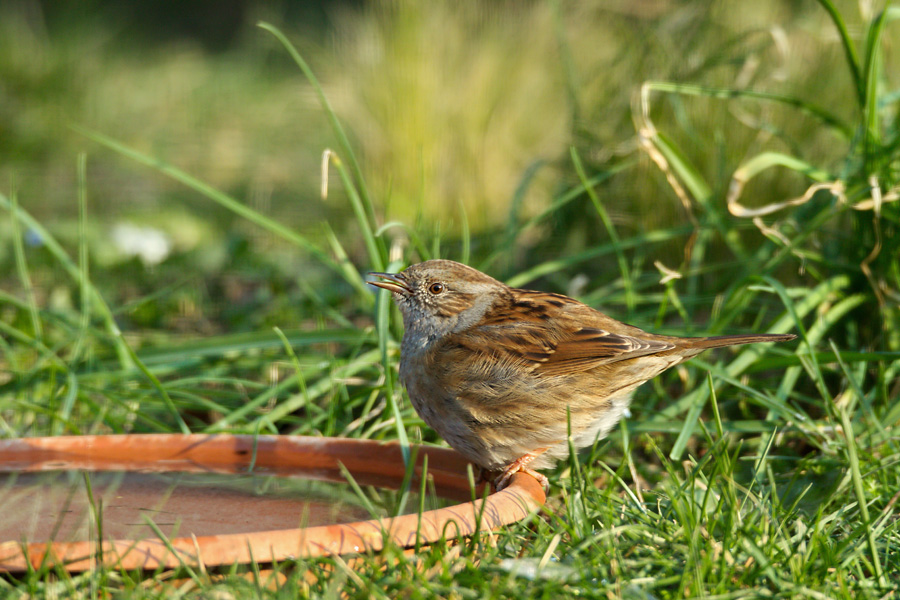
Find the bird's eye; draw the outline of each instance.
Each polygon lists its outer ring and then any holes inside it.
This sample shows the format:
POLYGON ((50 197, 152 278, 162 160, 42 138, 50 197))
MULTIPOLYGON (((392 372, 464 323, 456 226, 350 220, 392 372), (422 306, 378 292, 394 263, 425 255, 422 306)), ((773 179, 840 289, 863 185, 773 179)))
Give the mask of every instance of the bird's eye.
POLYGON ((444 284, 439 282, 433 282, 428 288, 429 292, 434 295, 442 293, 445 289, 444 284))

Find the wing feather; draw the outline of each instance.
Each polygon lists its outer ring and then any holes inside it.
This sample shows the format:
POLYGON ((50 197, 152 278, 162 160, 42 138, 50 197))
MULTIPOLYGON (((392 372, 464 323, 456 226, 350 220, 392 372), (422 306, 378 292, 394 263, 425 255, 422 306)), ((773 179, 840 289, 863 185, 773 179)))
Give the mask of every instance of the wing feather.
MULTIPOLYGON (((671 350, 675 347, 673 343, 613 320, 587 306, 558 295, 517 290, 519 294, 518 301, 508 308, 485 316, 478 325, 451 335, 444 341, 442 357, 454 361, 478 360, 479 354, 497 361, 518 363, 537 374, 551 376, 586 371, 607 364, 671 350)), ((486 361, 485 369, 495 361, 486 361)))

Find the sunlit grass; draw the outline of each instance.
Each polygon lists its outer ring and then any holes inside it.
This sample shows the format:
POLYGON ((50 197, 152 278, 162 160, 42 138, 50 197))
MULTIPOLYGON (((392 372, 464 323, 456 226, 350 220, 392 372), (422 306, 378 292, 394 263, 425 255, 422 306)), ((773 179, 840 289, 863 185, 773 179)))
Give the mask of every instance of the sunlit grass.
MULTIPOLYGON (((194 431, 327 435, 440 443, 409 407, 397 380, 399 324, 387 297, 366 288, 361 274, 435 256, 464 259, 513 284, 570 293, 618 317, 663 333, 796 332, 798 343, 709 353, 639 389, 629 418, 612 435, 554 470, 548 507, 517 527, 409 555, 396 548, 351 559, 302 560, 275 567, 285 578, 196 571, 134 574, 111 569, 75 576, 49 570, 0 579, 0 589, 11 594, 150 597, 232 597, 564 597, 889 598, 900 582, 898 406, 900 357, 896 302, 897 201, 855 212, 823 193, 757 224, 727 212, 729 184, 742 166, 799 166, 787 175, 755 170, 740 199, 752 208, 799 195, 811 181, 842 179, 860 202, 874 193, 873 175, 884 200, 897 185, 896 71, 860 57, 855 77, 842 43, 871 58, 888 42, 834 38, 830 28, 888 33, 894 16, 860 22, 824 2, 801 14, 817 27, 800 28, 781 3, 754 9, 685 3, 664 13, 630 13, 627 4, 615 5, 615 27, 596 24, 609 10, 535 5, 512 18, 498 8, 451 14, 447 6, 374 8, 344 17, 338 50, 378 64, 346 64, 348 76, 312 68, 322 85, 290 69, 279 83, 262 84, 240 67, 230 84, 268 98, 273 120, 249 107, 229 121, 217 107, 205 118, 253 136, 291 120, 283 95, 306 88, 306 110, 321 90, 336 109, 316 116, 332 154, 331 210, 348 218, 339 223, 294 223, 246 188, 253 152, 224 143, 224 152, 245 153, 220 180, 215 151, 205 155, 191 116, 162 117, 193 102, 181 94, 151 102, 158 116, 118 129, 133 101, 81 125, 78 146, 90 148, 87 162, 69 154, 74 182, 56 193, 72 195, 77 227, 60 227, 29 200, 45 182, 22 177, 13 195, 0 192, 0 204, 14 225, 7 230, 10 292, 0 292, 0 430, 5 437, 66 434, 194 431), (96 260, 112 194, 90 166, 114 167, 131 188, 185 199, 192 213, 216 207, 203 242, 178 248, 160 265, 96 260), (641 107, 630 94, 653 74, 656 97, 646 112, 658 135, 640 147, 641 107), (531 184, 529 167, 539 157, 551 162, 555 176, 531 184), (443 77, 473 85, 442 97, 443 77), (480 46, 462 26, 475 23, 487 41, 480 46), (230 238, 216 230, 218 222, 235 223, 230 238), (825 88, 815 78, 842 68, 825 88), (507 104, 502 99, 523 89, 536 90, 507 104), (608 42, 592 56, 599 30, 608 42), (772 151, 789 158, 760 164, 772 151)), ((190 53, 149 65, 215 106, 207 77, 226 78, 229 60, 203 61, 190 53)), ((292 38, 267 25, 259 34, 290 58, 292 38)), ((290 151, 270 167, 289 169, 269 185, 296 185, 290 151)), ((287 148, 297 140, 274 136, 265 143, 287 148)), ((142 74, 112 71, 134 87, 142 74)), ((292 57, 302 67, 312 60, 304 49, 292 57)), ((320 146, 310 173, 319 174, 320 146)))

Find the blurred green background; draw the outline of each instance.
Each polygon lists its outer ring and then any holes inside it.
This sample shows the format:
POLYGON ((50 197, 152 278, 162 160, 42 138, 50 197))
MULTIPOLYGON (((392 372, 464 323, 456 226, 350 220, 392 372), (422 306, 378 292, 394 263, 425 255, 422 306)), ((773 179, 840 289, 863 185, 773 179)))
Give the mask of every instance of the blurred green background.
MULTIPOLYGON (((575 147, 590 174, 609 173, 596 189, 620 237, 691 222, 664 174, 642 150, 636 138, 637 94, 643 81, 663 80, 785 94, 823 106, 839 117, 853 120, 856 109, 842 49, 826 12, 814 2, 635 1, 454 3, 450 2, 226 2, 65 3, 23 1, 0 4, 0 184, 7 193, 16 189, 20 205, 70 245, 77 237, 76 155, 86 151, 90 254, 98 284, 117 306, 165 285, 183 283, 163 299, 180 298, 190 327, 232 328, 284 321, 271 297, 303 275, 325 295, 342 296, 301 252, 177 183, 101 147, 69 127, 75 124, 101 133, 187 172, 313 239, 324 240, 326 223, 334 230, 359 270, 369 269, 344 193, 333 174, 329 198, 319 198, 321 153, 336 143, 315 95, 276 40, 255 26, 261 19, 282 27, 311 65, 356 148, 381 223, 399 221, 431 238, 440 236, 451 258, 467 220, 475 258, 506 250, 493 274, 506 277, 551 256, 569 256, 609 238, 587 196, 565 206, 506 246, 505 233, 546 209, 557 195, 578 182, 569 151, 575 147), (125 238, 152 235, 143 226, 162 232, 165 257, 135 258, 125 238), (138 275, 122 285, 117 273, 138 275)), ((826 169, 840 167, 848 146, 818 121, 788 106, 751 100, 655 95, 652 119, 709 183, 710 198, 751 249, 763 238, 748 219, 737 220, 724 213, 724 199, 732 174, 741 162, 764 150, 787 152, 826 169)), ((801 194, 810 182, 788 169, 774 169, 751 181, 741 201, 760 206, 801 194)), ((673 270, 682 267, 687 234, 645 249, 647 264, 660 257, 673 270)), ((616 261, 599 259, 556 274, 558 287, 580 272, 607 281, 618 277, 616 261)), ((51 271, 36 270, 35 290, 52 302, 67 302, 51 271)), ((4 289, 17 288, 10 243, 0 245, 0 270, 4 289)), ((146 307, 129 316, 145 326, 172 314, 146 307)), ((858 27, 872 16, 847 1, 841 6, 858 27)), ((798 278, 801 264, 784 265, 780 276, 798 278)), ((387 232, 394 245, 407 243, 402 229, 387 232)), ((10 239, 10 221, 2 220, 0 236, 10 239)), ((884 72, 893 87, 898 77, 896 70, 884 72)), ((896 49, 886 43, 887 60, 896 49)))

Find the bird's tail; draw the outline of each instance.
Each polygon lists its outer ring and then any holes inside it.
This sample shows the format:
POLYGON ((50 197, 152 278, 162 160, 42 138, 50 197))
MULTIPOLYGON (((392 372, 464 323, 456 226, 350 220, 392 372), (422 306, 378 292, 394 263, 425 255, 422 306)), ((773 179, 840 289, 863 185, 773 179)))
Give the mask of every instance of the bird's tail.
POLYGON ((707 337, 689 338, 682 338, 681 343, 690 347, 704 350, 714 348, 754 343, 775 342, 789 341, 795 339, 797 335, 789 334, 748 334, 746 335, 731 335, 707 337))

